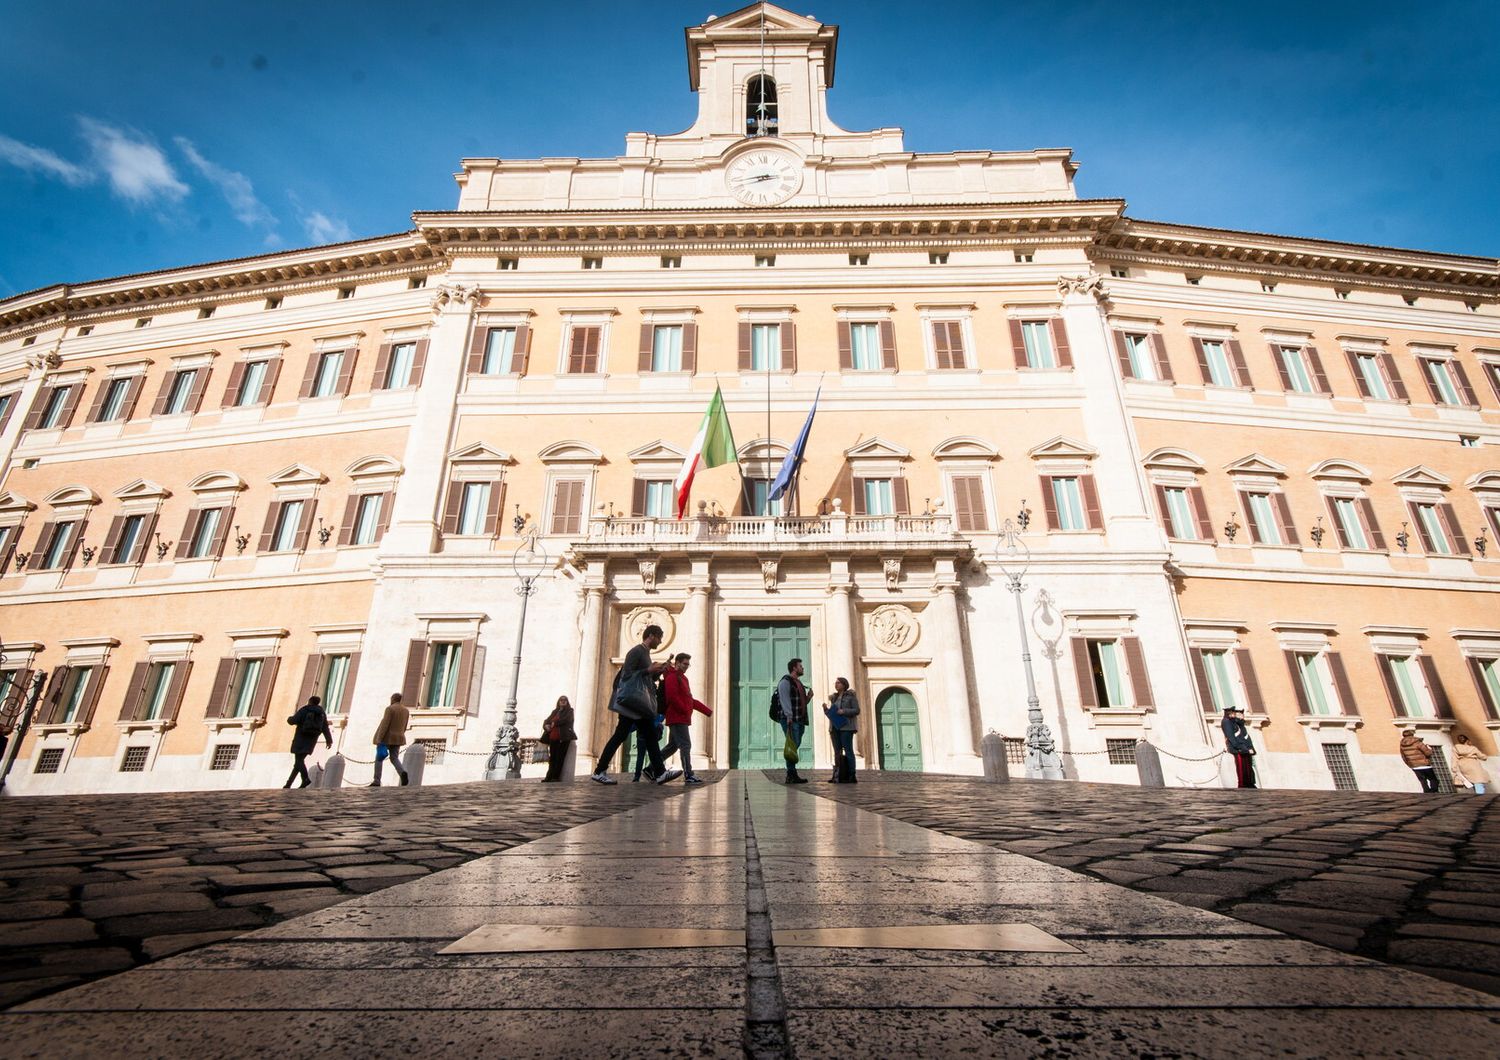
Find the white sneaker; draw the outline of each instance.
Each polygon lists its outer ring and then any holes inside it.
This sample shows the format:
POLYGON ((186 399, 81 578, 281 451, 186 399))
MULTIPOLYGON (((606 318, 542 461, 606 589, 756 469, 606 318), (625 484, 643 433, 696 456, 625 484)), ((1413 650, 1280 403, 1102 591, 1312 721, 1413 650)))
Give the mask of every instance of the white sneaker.
POLYGON ((591 775, 592 780, 601 784, 608 785, 617 785, 617 781, 605 774, 596 773, 591 775))
POLYGON ((656 781, 657 784, 665 784, 681 776, 683 772, 679 769, 670 769, 663 773, 656 781))

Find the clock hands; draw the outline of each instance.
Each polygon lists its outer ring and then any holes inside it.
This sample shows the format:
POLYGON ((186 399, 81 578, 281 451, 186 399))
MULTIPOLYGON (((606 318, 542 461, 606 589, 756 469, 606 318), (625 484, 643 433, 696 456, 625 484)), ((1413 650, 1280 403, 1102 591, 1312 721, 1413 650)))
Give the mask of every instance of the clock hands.
POLYGON ((743 185, 763 181, 776 179, 779 174, 773 173, 768 173, 738 179, 735 183, 743 185))

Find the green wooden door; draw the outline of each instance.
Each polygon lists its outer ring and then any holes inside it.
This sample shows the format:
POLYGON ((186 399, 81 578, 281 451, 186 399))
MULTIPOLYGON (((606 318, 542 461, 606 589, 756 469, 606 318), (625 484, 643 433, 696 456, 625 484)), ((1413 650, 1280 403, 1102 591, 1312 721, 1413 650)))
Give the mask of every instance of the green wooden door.
MULTIPOLYGON (((813 689, 808 658, 810 650, 809 625, 805 622, 734 622, 731 631, 732 644, 730 684, 734 715, 730 723, 730 768, 760 769, 784 766, 782 729, 768 717, 770 698, 792 658, 802 658, 806 671, 801 679, 813 689)), ((799 749, 803 766, 810 765, 812 738, 805 731, 799 749)), ((810 715, 817 707, 810 703, 810 715)))
POLYGON ((916 701, 909 691, 899 688, 890 688, 880 694, 877 705, 880 747, 880 769, 887 771, 902 771, 921 772, 923 768, 921 740, 916 701))

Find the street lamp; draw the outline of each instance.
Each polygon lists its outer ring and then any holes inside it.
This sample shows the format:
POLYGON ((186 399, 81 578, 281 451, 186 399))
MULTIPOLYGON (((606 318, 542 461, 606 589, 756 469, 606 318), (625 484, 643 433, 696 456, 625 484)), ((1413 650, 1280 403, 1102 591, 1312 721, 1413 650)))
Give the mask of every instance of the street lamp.
POLYGON ((521 601, 509 695, 487 764, 484 776, 486 780, 516 779, 520 777, 520 735, 516 726, 518 699, 518 688, 524 635, 529 598, 537 591, 537 582, 546 575, 547 553, 539 539, 539 529, 534 525, 525 529, 522 542, 513 553, 512 566, 516 581, 515 590, 521 601))
POLYGON ((1021 530, 1008 518, 1000 529, 995 561, 1007 581, 1007 589, 1014 594, 1018 631, 1021 642, 1021 656, 1027 684, 1028 725, 1026 739, 1026 776, 1030 779, 1063 779, 1060 758, 1052 735, 1042 716, 1032 663, 1022 601, 1023 579, 1030 565, 1030 551, 1021 537, 1021 530))

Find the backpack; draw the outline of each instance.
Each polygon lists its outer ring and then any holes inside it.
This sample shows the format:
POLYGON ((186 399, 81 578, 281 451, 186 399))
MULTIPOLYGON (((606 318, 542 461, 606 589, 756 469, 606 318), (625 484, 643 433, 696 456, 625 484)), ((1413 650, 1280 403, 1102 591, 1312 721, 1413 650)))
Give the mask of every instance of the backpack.
POLYGON ((779 692, 780 682, 773 688, 770 699, 769 706, 769 716, 772 721, 779 723, 782 719, 782 708, 779 698, 779 692))
POLYGON ((323 725, 323 716, 321 712, 304 708, 305 712, 296 729, 298 735, 316 737, 322 733, 323 725))

